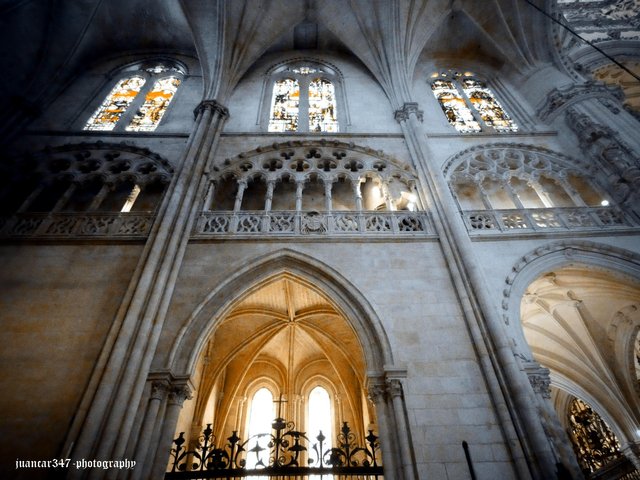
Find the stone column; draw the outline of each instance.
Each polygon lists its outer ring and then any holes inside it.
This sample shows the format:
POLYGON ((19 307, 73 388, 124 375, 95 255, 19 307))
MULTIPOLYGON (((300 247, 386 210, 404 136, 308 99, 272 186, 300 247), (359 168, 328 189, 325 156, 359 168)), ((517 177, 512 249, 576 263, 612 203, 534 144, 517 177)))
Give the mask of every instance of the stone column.
POLYGON ((325 196, 325 209, 329 215, 331 214, 332 210, 332 187, 333 183, 329 180, 325 180, 324 182, 325 196))
POLYGON ((397 468, 394 460, 396 456, 394 453, 394 448, 395 444, 391 430, 391 426, 389 423, 389 412, 387 406, 387 386, 384 384, 374 384, 368 387, 368 393, 376 408, 376 414, 378 425, 378 431, 380 447, 385 478, 392 479, 399 478, 397 474, 397 468))
POLYGON ((556 463, 558 470, 563 468, 571 474, 571 478, 576 479, 583 479, 583 474, 577 460, 568 438, 558 419, 557 415, 550 401, 551 395, 550 386, 551 382, 550 377, 549 370, 543 367, 538 362, 528 362, 523 366, 532 388, 535 393, 537 403, 540 414, 540 419, 544 430, 552 445, 556 459, 556 463))
POLYGON ((304 182, 300 181, 296 181, 296 212, 300 212, 302 209, 302 198, 304 186, 304 182))
POLYGON ((274 191, 276 181, 274 180, 268 180, 267 185, 267 190, 265 198, 265 204, 264 209, 265 213, 267 213, 271 210, 274 191))
POLYGON ((433 222, 440 239, 443 252, 451 269, 452 282, 459 293, 465 321, 476 350, 485 381, 503 432, 505 445, 509 450, 518 477, 523 480, 528 478, 543 479, 556 478, 555 464, 549 441, 541 425, 531 388, 526 376, 516 360, 503 324, 487 288, 480 264, 475 257, 469 236, 439 164, 425 142, 426 135, 421 124, 423 114, 416 103, 405 103, 402 109, 396 111, 395 118, 400 124, 410 153, 422 184, 426 190, 425 196, 433 198, 433 222))
MULTIPOLYGON (((228 114, 227 110, 215 101, 202 101, 196 111, 196 122, 177 171, 160 207, 157 218, 97 363, 95 370, 78 410, 87 414, 75 417, 66 444, 76 443, 70 456, 74 460, 85 459, 116 460, 121 459, 132 434, 132 428, 148 376, 149 370, 162 329, 181 263, 196 214, 197 198, 203 193, 206 184, 204 173, 215 151, 224 120, 228 114)), ((69 472, 69 479, 87 478, 102 479, 106 474, 104 470, 93 469, 88 471, 74 470, 69 472)))
POLYGON ((77 188, 77 184, 74 182, 72 182, 62 196, 58 200, 54 206, 51 211, 51 213, 58 212, 63 209, 77 188))
POLYGON ((354 193, 356 209, 357 211, 361 211, 363 210, 362 199, 362 195, 360 185, 360 181, 356 180, 353 185, 353 189, 354 193))
POLYGON ((408 480, 416 478, 411 447, 409 440, 410 431, 406 418, 403 396, 402 386, 399 379, 388 379, 386 381, 388 393, 392 400, 393 412, 396 424, 396 431, 398 432, 399 450, 399 457, 403 474, 402 478, 408 480))
POLYGON ((162 479, 166 469, 169 455, 177 423, 184 401, 191 398, 191 389, 186 385, 179 385, 174 387, 170 390, 161 434, 155 457, 150 474, 147 478, 158 479, 162 479))
POLYGON ((97 210, 100 206, 113 187, 113 184, 108 183, 104 183, 99 191, 93 199, 88 207, 87 211, 91 212, 97 210))
POLYGON ((142 474, 147 473, 146 467, 150 467, 150 465, 145 465, 145 461, 147 457, 154 428, 158 421, 158 415, 161 403, 165 400, 170 390, 170 386, 168 381, 155 381, 152 383, 150 396, 138 441, 134 455, 134 459, 137 463, 130 478, 133 480, 140 480, 144 478, 142 474))
POLYGON ((238 181, 238 188, 235 199, 233 211, 236 213, 240 211, 244 192, 247 187, 247 181, 243 179, 242 179, 238 181))

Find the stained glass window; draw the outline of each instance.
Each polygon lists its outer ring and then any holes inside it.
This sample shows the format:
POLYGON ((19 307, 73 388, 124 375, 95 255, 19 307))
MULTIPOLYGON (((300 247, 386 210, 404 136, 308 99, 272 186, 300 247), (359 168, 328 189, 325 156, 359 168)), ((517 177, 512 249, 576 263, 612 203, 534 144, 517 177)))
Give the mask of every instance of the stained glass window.
POLYGON ((463 78, 462 81, 463 90, 473 106, 478 112, 486 125, 491 126, 496 130, 500 132, 517 131, 518 129, 514 122, 510 118, 496 99, 491 91, 484 83, 472 78, 463 78))
POLYGON ((309 130, 312 132, 338 132, 338 125, 336 117, 336 112, 335 91, 332 83, 323 79, 316 79, 309 83, 309 130))
POLYGON ((435 80, 432 84, 432 89, 434 94, 438 100, 442 109, 450 124, 456 128, 459 132, 467 133, 468 132, 478 132, 482 129, 476 120, 475 120, 471 111, 458 91, 451 80, 435 80))
POLYGON ((107 96, 101 105, 91 117, 83 130, 104 131, 109 131, 113 129, 120 118, 140 91, 145 83, 145 79, 139 76, 134 76, 120 80, 107 96))
POLYGON ((177 89, 180 84, 180 80, 173 76, 158 79, 151 90, 147 93, 144 103, 126 128, 127 131, 154 131, 162 118, 177 89))
POLYGON ((274 82, 272 105, 269 124, 268 131, 273 132, 278 132, 297 131, 298 125, 300 90, 298 80, 287 78, 274 82))
POLYGON ((497 100, 491 90, 482 82, 474 78, 472 73, 468 72, 463 74, 449 71, 432 75, 435 80, 431 83, 432 90, 450 124, 462 133, 478 132, 482 130, 483 126, 490 127, 499 132, 514 132, 519 129, 497 100))

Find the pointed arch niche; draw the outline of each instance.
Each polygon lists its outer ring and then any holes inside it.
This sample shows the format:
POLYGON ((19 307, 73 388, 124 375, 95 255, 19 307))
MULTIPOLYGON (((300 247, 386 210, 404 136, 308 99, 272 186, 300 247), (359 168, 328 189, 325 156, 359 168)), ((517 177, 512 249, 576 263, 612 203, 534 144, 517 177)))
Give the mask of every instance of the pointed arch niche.
MULTIPOLYGON (((404 404, 403 383, 406 372, 394 366, 389 344, 381 324, 368 302, 342 277, 325 265, 303 255, 286 250, 268 256, 235 274, 205 299, 194 311, 193 315, 177 335, 164 369, 149 376, 150 401, 141 416, 155 419, 160 429, 168 434, 158 444, 155 465, 164 470, 170 446, 169 438, 180 438, 186 448, 194 448, 209 424, 211 437, 224 448, 225 439, 240 437, 244 442, 250 434, 250 415, 257 392, 266 389, 273 399, 274 416, 286 420, 282 425, 307 433, 305 461, 310 457, 319 432, 306 432, 314 423, 310 417, 322 416, 331 426, 333 447, 339 444, 337 437, 342 434, 354 445, 365 446, 376 442, 375 457, 381 475, 381 464, 387 473, 397 472, 402 462, 408 462, 411 454, 409 448, 394 453, 397 445, 411 445, 404 404), (183 374, 171 374, 171 378, 189 378, 191 396, 178 411, 180 416, 170 417, 154 404, 153 387, 167 370, 183 374), (322 407, 320 412, 309 411, 315 402, 310 398, 319 386, 328 395, 330 408, 322 407), (345 433, 343 422, 348 422, 350 431, 345 433), (371 430, 380 437, 370 437, 371 430)), ((272 433, 278 431, 276 419, 272 419, 272 433)), ((246 450, 256 447, 250 437, 246 450)), ((324 452, 328 447, 329 441, 324 441, 324 452)))
POLYGON ((220 322, 208 340, 201 360, 199 390, 193 417, 194 428, 211 424, 216 438, 226 438, 235 430, 241 438, 248 438, 251 412, 255 407, 252 403, 258 390, 266 388, 275 400, 274 415, 294 422, 299 429, 306 432, 309 421, 307 410, 310 392, 317 386, 323 387, 330 394, 333 413, 332 426, 334 432, 339 430, 339 422, 347 421, 359 437, 363 438, 367 429, 375 429, 375 410, 366 397, 366 378, 363 352, 355 333, 344 317, 325 296, 295 276, 283 274, 275 277, 241 299, 220 322))
POLYGON ((640 399, 639 395, 637 345, 640 326, 640 279, 637 259, 621 250, 586 243, 568 249, 559 244, 549 245, 523 257, 526 264, 516 266, 505 291, 509 296, 502 305, 511 305, 512 315, 505 317, 514 341, 514 352, 521 360, 534 390, 540 394, 540 411, 551 405, 543 398, 550 398, 556 418, 546 418, 547 427, 555 423, 561 427, 556 432, 556 448, 559 453, 570 440, 584 475, 591 475, 604 468, 640 469, 638 450, 640 443, 640 399), (588 447, 590 440, 585 435, 599 438, 590 452, 588 447), (522 292, 514 298, 514 292, 522 292))

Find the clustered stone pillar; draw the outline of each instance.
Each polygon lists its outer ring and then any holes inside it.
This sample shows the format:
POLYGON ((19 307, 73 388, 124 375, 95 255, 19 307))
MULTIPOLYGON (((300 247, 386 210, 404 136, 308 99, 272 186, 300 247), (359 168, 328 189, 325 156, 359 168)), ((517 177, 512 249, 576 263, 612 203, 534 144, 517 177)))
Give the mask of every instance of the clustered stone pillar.
POLYGON ((151 472, 149 478, 156 479, 162 478, 166 469, 168 453, 171 447, 176 426, 184 401, 191 398, 191 388, 187 385, 175 385, 169 392, 166 410, 162 424, 162 428, 151 472))
MULTIPOLYGON (((198 195, 205 192, 204 172, 215 151, 222 126, 228 114, 227 110, 213 99, 201 102, 196 111, 196 123, 175 176, 165 196, 156 221, 99 359, 94 373, 78 411, 87 413, 74 419, 67 442, 74 443, 71 459, 123 460, 128 443, 138 443, 134 424, 164 321, 196 212, 198 195)), ((110 478, 117 474, 98 469, 69 471, 69 479, 88 478, 95 479, 110 478)), ((166 429, 175 428, 175 422, 166 429)), ((165 423, 172 420, 167 416, 165 423)))
POLYGON ((374 379, 368 389, 369 395, 375 406, 378 425, 380 446, 385 474, 385 477, 404 480, 412 480, 417 478, 411 447, 409 425, 407 421, 402 384, 398 378, 387 377, 384 382, 380 379, 374 379))
POLYGON ((544 431, 536 409, 533 392, 525 374, 515 358, 503 325, 490 296, 464 224, 438 162, 430 152, 424 140, 426 136, 421 123, 423 115, 416 103, 407 103, 395 113, 395 119, 399 122, 411 156, 424 186, 427 190, 426 195, 433 199, 433 222, 440 239, 444 254, 451 266, 452 280, 461 293, 461 305, 473 342, 477 347, 479 361, 486 381, 488 392, 492 399, 505 436, 505 442, 513 459, 519 478, 547 479, 556 477, 555 463, 549 440, 544 431))
POLYGON ((544 430, 550 440, 553 447, 558 469, 566 469, 570 474, 572 479, 577 479, 584 478, 569 441, 557 417, 557 415, 550 401, 551 395, 550 386, 551 382, 549 370, 543 367, 538 362, 525 362, 524 368, 532 388, 535 393, 535 398, 540 414, 540 419, 544 430))

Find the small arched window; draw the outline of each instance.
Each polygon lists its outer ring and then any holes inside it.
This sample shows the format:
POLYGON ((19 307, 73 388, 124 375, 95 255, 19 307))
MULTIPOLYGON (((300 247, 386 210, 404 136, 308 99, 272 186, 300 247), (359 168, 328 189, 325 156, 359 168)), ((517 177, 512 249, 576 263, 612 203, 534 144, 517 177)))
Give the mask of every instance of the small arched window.
MULTIPOLYGON (((253 395, 251 402, 248 419, 248 433, 247 438, 255 437, 250 443, 250 447, 260 443, 256 436, 261 434, 270 433, 272 428, 271 424, 274 419, 274 408, 273 395, 269 389, 262 387, 253 395)), ((247 455, 247 462, 246 467, 252 469, 261 463, 267 466, 269 462, 268 455, 268 450, 260 450, 247 455)))
POLYGON ((119 79, 101 104, 85 124, 84 130, 97 131, 107 131, 118 130, 151 132, 157 128, 181 82, 183 71, 175 67, 169 67, 159 64, 148 67, 136 67, 133 72, 129 69, 125 77, 119 79))
POLYGON ((309 394, 308 407, 308 425, 307 430, 313 442, 321 431, 325 438, 324 449, 332 447, 333 427, 331 400, 329 394, 326 389, 320 386, 316 386, 309 394))
POLYGON ((461 73, 452 71, 434 73, 432 77, 431 88, 443 111, 449 123, 461 133, 471 133, 485 130, 501 132, 514 132, 519 129, 498 101, 492 91, 487 87, 485 83, 479 80, 470 72, 461 73))
POLYGON ((273 81, 268 128, 269 132, 339 132, 336 93, 337 75, 329 69, 318 66, 303 65, 294 67, 287 66, 277 69, 272 75, 273 81))

